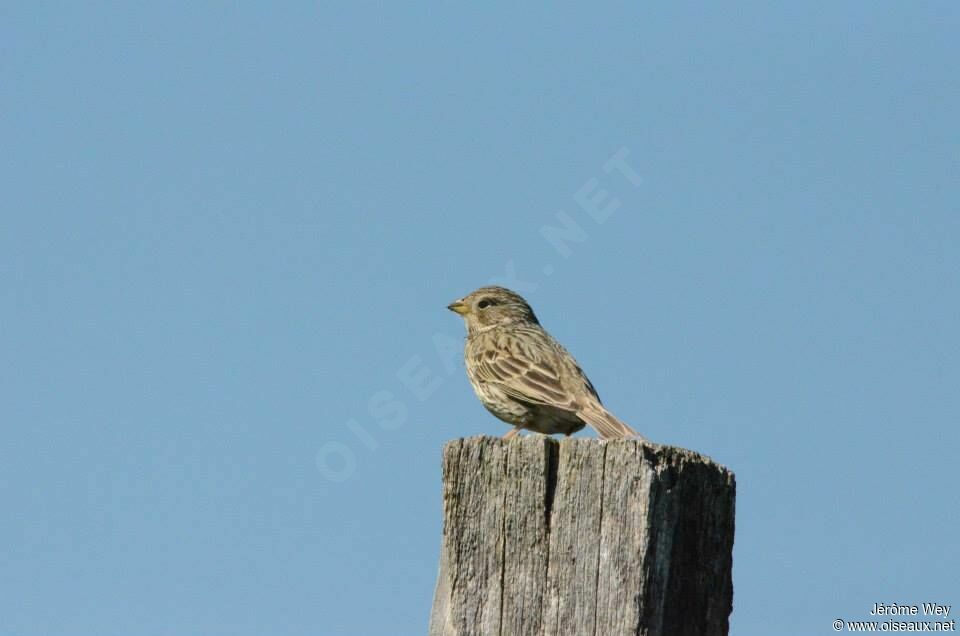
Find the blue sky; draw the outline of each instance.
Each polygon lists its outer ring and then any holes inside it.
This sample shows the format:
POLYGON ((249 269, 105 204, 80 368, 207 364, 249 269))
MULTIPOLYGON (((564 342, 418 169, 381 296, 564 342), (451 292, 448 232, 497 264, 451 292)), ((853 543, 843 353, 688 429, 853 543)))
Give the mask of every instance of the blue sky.
POLYGON ((865 619, 874 602, 960 604, 956 463, 960 401, 958 150, 960 8, 954 3, 867 3, 603 5, 422 4, 36 3, 7 5, 0 23, 0 192, 0 500, 6 521, 0 525, 0 632, 7 634, 423 634, 428 620, 440 538, 439 456, 442 443, 458 436, 507 432, 475 401, 458 359, 463 327, 445 304, 489 281, 509 282, 528 297, 542 321, 580 360, 611 410, 652 439, 704 452, 737 472, 738 488, 733 635, 830 633, 834 618, 865 619), (543 235, 564 222, 579 226, 562 251, 543 235), (599 223, 582 206, 590 197, 617 208, 599 223), (618 155, 640 180, 604 165, 618 155))

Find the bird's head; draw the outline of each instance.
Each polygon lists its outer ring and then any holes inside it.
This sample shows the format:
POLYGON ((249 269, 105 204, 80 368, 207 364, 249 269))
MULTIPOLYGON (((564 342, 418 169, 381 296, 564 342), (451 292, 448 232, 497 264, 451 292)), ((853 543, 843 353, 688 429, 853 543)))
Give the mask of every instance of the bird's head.
POLYGON ((448 309, 461 315, 464 319, 469 332, 473 332, 486 327, 519 323, 529 323, 538 324, 537 318, 528 303, 518 294, 506 288, 494 286, 480 288, 448 305, 448 309))

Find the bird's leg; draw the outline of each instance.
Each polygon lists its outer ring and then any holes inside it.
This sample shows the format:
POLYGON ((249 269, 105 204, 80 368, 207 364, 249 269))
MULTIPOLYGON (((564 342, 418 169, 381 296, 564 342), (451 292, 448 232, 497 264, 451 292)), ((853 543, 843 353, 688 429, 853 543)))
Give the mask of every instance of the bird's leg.
POLYGON ((521 430, 520 427, 515 427, 515 428, 506 433, 503 437, 504 440, 509 440, 517 436, 521 430))

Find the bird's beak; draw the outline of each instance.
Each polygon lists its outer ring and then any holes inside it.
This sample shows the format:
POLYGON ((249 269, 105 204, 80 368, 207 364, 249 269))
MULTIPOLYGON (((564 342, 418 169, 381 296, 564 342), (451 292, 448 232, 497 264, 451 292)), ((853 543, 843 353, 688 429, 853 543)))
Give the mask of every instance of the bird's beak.
POLYGON ((452 311, 461 315, 466 315, 469 311, 468 305, 458 300, 448 305, 448 309, 452 311))

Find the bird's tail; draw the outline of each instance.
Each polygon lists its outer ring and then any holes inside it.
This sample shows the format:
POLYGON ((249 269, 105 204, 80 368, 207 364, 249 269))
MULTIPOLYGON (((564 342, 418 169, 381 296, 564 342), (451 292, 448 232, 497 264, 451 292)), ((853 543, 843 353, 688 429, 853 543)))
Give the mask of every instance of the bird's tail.
POLYGON ((608 411, 602 405, 591 403, 580 409, 576 414, 594 429, 602 439, 618 439, 631 438, 648 441, 628 425, 608 411))

